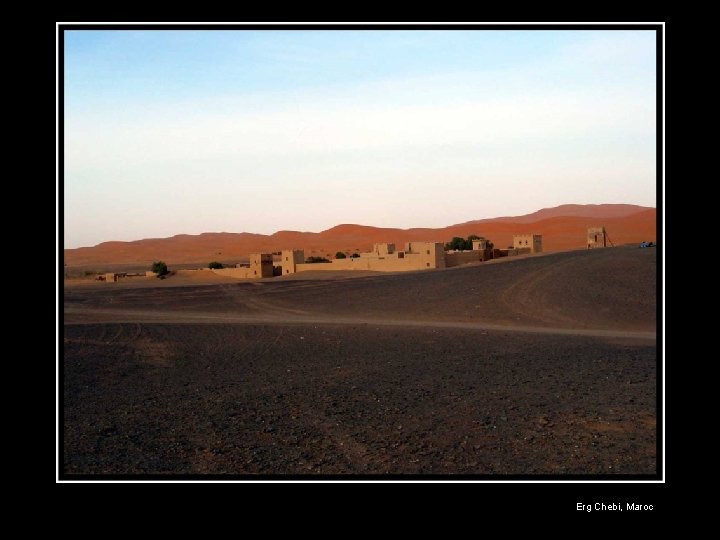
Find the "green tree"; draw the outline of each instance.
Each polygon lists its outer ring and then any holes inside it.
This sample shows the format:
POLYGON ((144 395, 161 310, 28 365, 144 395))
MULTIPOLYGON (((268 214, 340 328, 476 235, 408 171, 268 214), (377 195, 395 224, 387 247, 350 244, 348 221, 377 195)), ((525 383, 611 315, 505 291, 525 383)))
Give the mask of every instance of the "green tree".
POLYGON ((461 237, 453 237, 451 241, 445 244, 445 251, 452 250, 464 250, 466 245, 466 240, 461 237))
POLYGON ((211 269, 220 269, 224 268, 224 265, 221 263, 217 261, 214 261, 210 263, 209 262, 208 267, 211 269))
POLYGON ((338 251, 335 256, 336 259, 344 259, 347 257, 346 254, 340 251, 338 251))
MULTIPOLYGON (((454 237, 450 242, 446 243, 444 247, 445 251, 456 250, 464 251, 465 250, 473 250, 473 240, 477 240, 482 239, 479 235, 471 234, 465 240, 461 237, 454 237)), ((492 248, 492 243, 488 242, 488 246, 492 248)))
POLYGON ((353 253, 353 254, 349 256, 352 258, 358 258, 360 257, 359 253, 353 253))
POLYGON ((304 261, 307 263, 329 263, 332 262, 328 259, 324 257, 316 256, 310 256, 304 261))
POLYGON ((162 261, 157 261, 152 263, 151 271, 155 273, 159 276, 163 276, 167 274, 168 272, 168 268, 166 264, 162 261))

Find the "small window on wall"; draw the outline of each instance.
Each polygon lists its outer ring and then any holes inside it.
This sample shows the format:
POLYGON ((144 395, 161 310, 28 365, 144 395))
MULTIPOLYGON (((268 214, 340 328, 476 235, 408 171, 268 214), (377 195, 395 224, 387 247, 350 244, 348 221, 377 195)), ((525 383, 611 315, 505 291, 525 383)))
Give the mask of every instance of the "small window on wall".
POLYGON ((427 250, 427 255, 430 255, 430 250, 427 250))
POLYGON ((289 274, 289 270, 287 268, 286 270, 286 274, 289 274))
POLYGON ((290 260, 289 259, 289 257, 286 257, 286 261, 290 260))
POLYGON ((430 265, 429 261, 427 264, 426 262, 426 266, 429 267, 430 265))
POLYGON ((254 274, 257 275, 257 271, 254 271, 254 274))

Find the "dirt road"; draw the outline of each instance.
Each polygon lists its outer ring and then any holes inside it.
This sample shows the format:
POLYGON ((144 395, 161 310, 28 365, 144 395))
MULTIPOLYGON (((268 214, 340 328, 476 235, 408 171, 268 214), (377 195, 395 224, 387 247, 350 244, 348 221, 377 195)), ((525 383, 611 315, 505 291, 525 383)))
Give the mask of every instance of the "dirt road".
POLYGON ((244 324, 321 325, 358 325, 418 328, 448 328, 481 331, 492 331, 614 338, 622 338, 649 341, 655 341, 657 333, 635 331, 544 327, 517 325, 505 325, 477 322, 386 319, 353 317, 334 317, 309 314, 286 314, 278 315, 240 314, 231 312, 210 314, 199 312, 175 312, 108 309, 85 309, 70 307, 65 310, 66 324, 123 323, 212 324, 244 324))

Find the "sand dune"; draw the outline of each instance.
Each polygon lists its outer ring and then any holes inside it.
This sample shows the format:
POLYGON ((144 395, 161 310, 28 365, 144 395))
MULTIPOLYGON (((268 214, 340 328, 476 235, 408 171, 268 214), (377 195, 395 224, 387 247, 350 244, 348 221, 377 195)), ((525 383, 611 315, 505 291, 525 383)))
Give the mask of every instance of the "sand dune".
POLYGON ((531 223, 550 218, 571 216, 578 217, 601 218, 624 217, 639 213, 650 208, 636 205, 624 204, 589 204, 585 205, 573 204, 566 204, 555 207, 542 209, 527 215, 502 217, 478 220, 467 222, 471 224, 493 222, 531 223))
POLYGON ((511 244, 513 234, 530 232, 544 235, 544 250, 559 251, 584 247, 586 227, 605 224, 611 239, 617 244, 647 240, 656 241, 656 209, 630 205, 564 205, 553 209, 544 209, 533 214, 511 218, 506 217, 462 223, 438 229, 424 228, 403 229, 375 227, 351 224, 342 224, 321 232, 279 231, 271 235, 247 233, 205 233, 198 235, 177 235, 170 238, 148 239, 131 242, 106 242, 96 246, 65 250, 65 261, 69 266, 108 263, 146 263, 160 258, 170 264, 208 261, 212 260, 233 261, 258 251, 274 251, 290 248, 305 248, 306 255, 319 254, 326 255, 341 251, 367 251, 376 242, 393 242, 400 244, 409 241, 448 241, 454 236, 476 234, 490 238, 497 247, 506 247, 511 244))

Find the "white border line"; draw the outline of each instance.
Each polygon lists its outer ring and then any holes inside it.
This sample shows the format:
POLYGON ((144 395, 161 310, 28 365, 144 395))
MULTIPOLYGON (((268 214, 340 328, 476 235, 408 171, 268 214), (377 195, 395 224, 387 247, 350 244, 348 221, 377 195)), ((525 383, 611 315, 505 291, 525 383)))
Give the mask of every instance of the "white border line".
MULTIPOLYGON (((350 478, 346 480, 231 480, 60 480, 59 448, 60 434, 59 411, 59 364, 60 360, 59 343, 60 330, 59 325, 60 292, 58 279, 56 283, 56 454, 56 482, 93 483, 210 483, 220 482, 241 483, 249 482, 266 483, 335 483, 339 482, 366 483, 494 483, 583 483, 614 483, 666 483, 666 425, 665 390, 666 386, 665 367, 665 355, 662 353, 662 410, 663 414, 662 429, 662 470, 661 479, 643 480, 500 480, 471 480, 465 479, 449 480, 354 480, 350 478)), ((122 25, 202 25, 207 26, 241 24, 262 26, 267 25, 294 25, 303 24, 326 25, 398 25, 403 23, 369 22, 256 22, 249 23, 233 22, 56 22, 56 67, 56 116, 55 120, 56 142, 56 229, 55 233, 56 245, 59 245, 59 103, 59 45, 60 25, 71 25, 86 26, 103 24, 122 25)), ((666 61, 665 45, 666 37, 664 21, 651 22, 535 22, 418 22, 408 23, 408 26, 428 24, 453 26, 458 25, 521 25, 536 26, 545 24, 562 25, 660 25, 662 29, 662 88, 663 92, 662 107, 662 175, 661 188, 663 201, 662 216, 662 239, 666 241, 665 214, 665 181, 666 161, 665 143, 666 93, 665 89, 666 61)), ((666 278, 665 271, 665 247, 662 246, 662 351, 664 354, 666 342, 665 305, 666 278)), ((59 251, 56 251, 56 268, 59 268, 59 251)))
MULTIPOLYGON (((56 226, 55 234, 56 246, 60 247, 59 238, 59 216, 60 212, 59 205, 59 190, 60 186, 59 179, 59 112, 60 108, 59 99, 59 39, 60 33, 59 26, 56 24, 55 41, 55 71, 56 79, 55 84, 56 92, 55 99, 56 103, 55 120, 56 145, 55 156, 55 161, 56 173, 55 180, 56 198, 55 202, 56 210, 55 222, 56 226)), ((59 369, 61 359, 59 347, 60 327, 59 313, 60 307, 60 294, 59 277, 58 275, 55 283, 56 293, 56 357, 56 408, 55 412, 56 426, 56 480, 59 480, 60 470, 59 458, 60 456, 60 450, 59 446, 60 442, 60 394, 59 390, 60 386, 59 369)), ((59 269, 59 264, 60 250, 58 249, 55 257, 56 265, 56 269, 59 269)))
POLYGON ((662 251, 662 284, 661 288, 662 292, 662 352, 661 356, 662 386, 662 447, 662 482, 666 483, 666 463, 667 459, 666 448, 666 394, 665 390, 666 386, 665 360, 666 342, 665 309, 666 285, 666 275, 665 268, 666 254, 665 245, 667 244, 665 211, 666 203, 665 183, 666 175, 665 125, 666 119, 666 86, 665 82, 666 70, 666 55, 665 44, 666 40, 665 25, 663 21, 662 26, 662 52, 663 56, 662 65, 662 105, 656 103, 656 107, 660 105, 662 109, 662 174, 661 187, 663 204, 662 211, 662 238, 663 242, 662 251))

